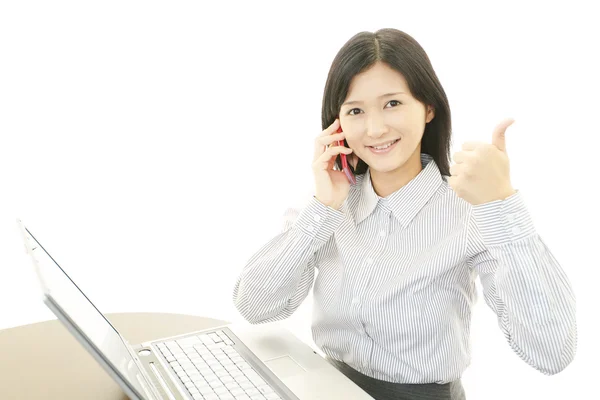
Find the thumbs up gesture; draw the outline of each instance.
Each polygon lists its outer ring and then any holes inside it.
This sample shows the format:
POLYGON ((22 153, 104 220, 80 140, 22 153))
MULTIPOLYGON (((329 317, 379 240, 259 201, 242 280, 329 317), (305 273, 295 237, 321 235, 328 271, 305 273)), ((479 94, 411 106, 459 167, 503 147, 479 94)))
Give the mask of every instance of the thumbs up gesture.
POLYGON ((506 140, 505 135, 506 129, 515 121, 509 118, 497 125, 492 135, 492 144, 479 142, 467 142, 462 145, 462 150, 453 155, 454 164, 450 168, 449 184, 457 195, 473 205, 482 204, 497 200, 503 200, 517 192, 512 187, 510 176, 510 167, 506 149, 506 140))

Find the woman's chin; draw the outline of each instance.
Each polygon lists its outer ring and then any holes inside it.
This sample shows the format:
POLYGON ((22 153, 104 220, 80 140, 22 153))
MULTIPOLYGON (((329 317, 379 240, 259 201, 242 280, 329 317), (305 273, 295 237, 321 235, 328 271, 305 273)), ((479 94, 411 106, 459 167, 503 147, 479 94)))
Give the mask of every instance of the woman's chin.
POLYGON ((405 161, 404 159, 399 159, 395 159, 385 160, 363 160, 368 164, 370 171, 375 171, 379 173, 387 173, 395 171, 399 169, 404 165, 405 161))

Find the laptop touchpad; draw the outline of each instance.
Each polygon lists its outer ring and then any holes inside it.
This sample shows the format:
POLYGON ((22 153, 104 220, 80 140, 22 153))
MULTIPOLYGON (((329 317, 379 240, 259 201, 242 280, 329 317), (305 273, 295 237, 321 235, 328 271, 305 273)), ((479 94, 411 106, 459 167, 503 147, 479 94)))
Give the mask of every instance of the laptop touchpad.
POLYGON ((273 359, 263 362, 280 378, 284 378, 297 375, 302 374, 306 372, 298 363, 288 356, 284 356, 273 359))

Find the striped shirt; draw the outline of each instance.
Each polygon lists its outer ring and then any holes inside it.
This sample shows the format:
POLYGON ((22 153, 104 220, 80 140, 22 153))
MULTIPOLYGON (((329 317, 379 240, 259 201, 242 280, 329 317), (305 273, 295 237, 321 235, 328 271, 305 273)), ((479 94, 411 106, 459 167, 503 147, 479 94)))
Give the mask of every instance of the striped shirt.
POLYGON ((509 345, 526 363, 545 374, 557 374, 573 360, 576 347, 575 297, 566 275, 535 229, 530 215, 519 192, 506 199, 473 206, 457 196, 430 156, 423 153, 420 158, 424 169, 409 183, 386 198, 379 197, 372 188, 369 171, 359 177, 339 211, 325 206, 313 197, 303 209, 289 209, 283 232, 273 238, 251 257, 236 281, 233 293, 234 304, 247 321, 256 324, 287 318, 297 309, 312 288, 314 301, 312 329, 314 342, 326 355, 376 379, 400 383, 445 383, 458 380, 470 362, 470 335, 471 310, 477 297, 475 279, 480 278, 486 303, 497 316, 499 325, 509 345))

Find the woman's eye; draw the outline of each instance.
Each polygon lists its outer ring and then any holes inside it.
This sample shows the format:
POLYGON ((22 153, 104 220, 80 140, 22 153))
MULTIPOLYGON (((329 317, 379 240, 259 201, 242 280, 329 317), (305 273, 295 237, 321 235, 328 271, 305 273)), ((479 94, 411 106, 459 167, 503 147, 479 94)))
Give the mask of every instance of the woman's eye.
POLYGON ((348 114, 351 115, 355 115, 359 113, 360 113, 361 110, 357 108, 355 108, 350 110, 349 110, 348 114))
POLYGON ((392 101, 388 102, 388 105, 391 105, 393 107, 397 106, 401 104, 399 101, 395 100, 390 100, 392 101))

